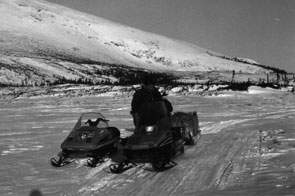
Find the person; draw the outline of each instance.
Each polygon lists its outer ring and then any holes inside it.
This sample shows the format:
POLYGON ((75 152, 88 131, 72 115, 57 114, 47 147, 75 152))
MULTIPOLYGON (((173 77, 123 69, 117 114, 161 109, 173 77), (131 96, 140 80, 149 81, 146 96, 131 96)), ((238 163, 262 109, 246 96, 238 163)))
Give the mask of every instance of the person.
POLYGON ((168 115, 169 116, 171 116, 173 109, 173 107, 171 103, 167 98, 163 97, 162 99, 165 105, 168 115))
POLYGON ((173 112, 173 107, 171 103, 165 96, 167 96, 168 95, 166 91, 164 91, 162 95, 162 99, 165 105, 168 115, 169 116, 171 116, 172 110, 173 112))
POLYGON ((155 87, 153 78, 152 78, 148 76, 145 78, 141 88, 134 93, 131 104, 131 112, 130 112, 133 117, 134 124, 137 128, 138 116, 138 111, 142 104, 148 103, 154 101, 163 101, 162 96, 161 94, 156 87, 155 87))

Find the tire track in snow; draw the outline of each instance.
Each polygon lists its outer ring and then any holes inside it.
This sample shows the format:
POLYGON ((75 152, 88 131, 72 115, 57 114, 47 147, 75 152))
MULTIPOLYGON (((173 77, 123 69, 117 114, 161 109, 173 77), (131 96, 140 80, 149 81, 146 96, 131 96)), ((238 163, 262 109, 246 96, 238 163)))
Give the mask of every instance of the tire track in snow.
POLYGON ((201 127, 202 133, 203 134, 208 134, 217 133, 227 128, 236 124, 243 123, 243 122, 251 120, 252 119, 240 119, 236 120, 231 120, 225 121, 221 121, 217 123, 213 122, 212 124, 209 122, 205 123, 210 125, 207 125, 203 127, 201 127))

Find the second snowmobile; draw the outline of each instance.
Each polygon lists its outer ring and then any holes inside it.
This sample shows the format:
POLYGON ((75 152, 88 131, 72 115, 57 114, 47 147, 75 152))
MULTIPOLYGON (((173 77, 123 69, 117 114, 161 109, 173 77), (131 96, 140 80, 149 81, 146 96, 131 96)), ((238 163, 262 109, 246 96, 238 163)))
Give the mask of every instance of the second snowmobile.
POLYGON ((61 147, 62 151, 57 155, 59 156, 58 160, 52 157, 51 162, 52 166, 58 167, 63 166, 71 162, 72 159, 77 158, 89 158, 87 161, 88 166, 94 167, 106 157, 111 153, 117 150, 118 143, 120 138, 120 131, 115 127, 110 127, 108 124, 108 120, 101 113, 95 112, 90 112, 88 113, 83 113, 80 117, 72 130, 65 140, 62 142, 61 147))

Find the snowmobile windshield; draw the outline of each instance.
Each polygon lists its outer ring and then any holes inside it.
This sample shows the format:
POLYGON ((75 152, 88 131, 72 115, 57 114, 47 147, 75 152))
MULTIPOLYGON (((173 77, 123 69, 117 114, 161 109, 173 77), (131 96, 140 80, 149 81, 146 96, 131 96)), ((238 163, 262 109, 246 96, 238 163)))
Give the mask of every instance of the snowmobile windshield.
POLYGON ((139 125, 145 125, 158 124, 159 121, 164 118, 168 116, 168 114, 166 108, 166 107, 163 101, 156 101, 158 102, 154 102, 143 104, 139 109, 138 116, 139 114, 139 125))
MULTIPOLYGON (((80 118, 79 119, 74 128, 74 130, 75 130, 83 126, 90 126, 91 122, 95 123, 97 120, 98 119, 106 119, 103 115, 97 112, 88 112, 90 113, 85 113, 81 114, 80 118)), ((108 127, 108 126, 107 122, 103 121, 99 121, 99 123, 95 127, 102 128, 108 127)))

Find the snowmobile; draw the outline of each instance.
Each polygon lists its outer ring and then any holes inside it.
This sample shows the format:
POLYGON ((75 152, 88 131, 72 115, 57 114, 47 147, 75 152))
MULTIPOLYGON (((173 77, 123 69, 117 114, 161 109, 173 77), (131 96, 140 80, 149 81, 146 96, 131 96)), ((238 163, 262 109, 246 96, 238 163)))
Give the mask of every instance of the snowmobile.
POLYGON ((163 101, 158 101, 145 104, 139 109, 138 116, 134 133, 123 142, 121 143, 123 147, 122 153, 122 157, 119 162, 113 160, 114 163, 109 166, 110 171, 113 173, 120 173, 124 171, 126 167, 130 164, 136 165, 136 163, 151 163, 152 167, 155 171, 163 171, 176 165, 176 163, 170 160, 178 154, 184 153, 184 144, 185 142, 182 136, 181 131, 178 127, 171 128, 170 118, 163 101))
POLYGON ((62 151, 58 155, 60 159, 51 158, 51 162, 52 166, 56 167, 60 167, 66 165, 76 158, 89 158, 87 161, 87 165, 91 167, 95 167, 99 163, 103 162, 104 159, 111 153, 117 150, 118 145, 120 137, 120 131, 115 127, 110 127, 108 124, 108 120, 101 113, 95 112, 91 112, 87 113, 83 113, 80 117, 72 130, 64 141, 62 142, 61 147, 62 151))

